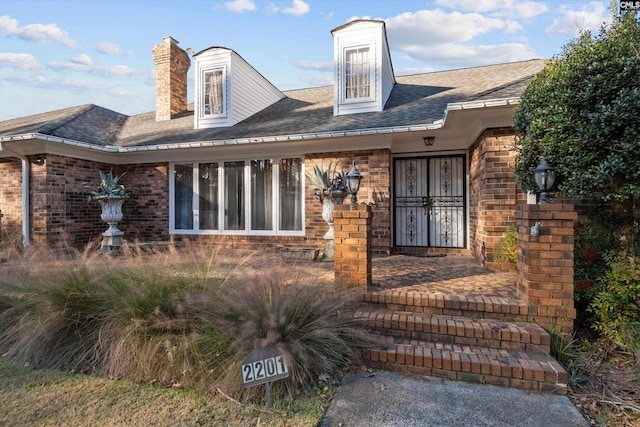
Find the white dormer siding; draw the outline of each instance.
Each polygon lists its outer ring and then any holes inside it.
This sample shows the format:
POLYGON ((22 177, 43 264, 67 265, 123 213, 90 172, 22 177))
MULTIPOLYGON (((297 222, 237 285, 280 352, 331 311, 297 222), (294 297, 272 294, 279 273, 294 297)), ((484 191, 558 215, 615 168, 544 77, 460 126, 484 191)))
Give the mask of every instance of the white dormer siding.
POLYGON ((356 20, 331 31, 334 38, 334 116, 368 112, 378 112, 383 110, 395 83, 395 79, 386 34, 384 21, 372 20, 356 20))
POLYGON ((233 50, 221 47, 212 47, 194 55, 195 63, 194 125, 196 129, 232 126, 271 105, 285 96, 233 50))

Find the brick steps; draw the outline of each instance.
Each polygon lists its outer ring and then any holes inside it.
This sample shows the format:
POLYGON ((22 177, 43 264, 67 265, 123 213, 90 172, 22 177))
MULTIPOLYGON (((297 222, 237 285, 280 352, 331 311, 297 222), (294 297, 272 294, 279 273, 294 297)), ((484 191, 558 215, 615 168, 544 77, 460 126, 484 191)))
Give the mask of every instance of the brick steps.
POLYGON ((409 290, 383 290, 377 291, 365 292, 363 300, 366 306, 401 311, 407 311, 419 313, 467 317, 474 319, 490 319, 521 322, 528 322, 530 316, 529 307, 524 301, 508 298, 480 296, 470 296, 436 293, 431 293, 409 290))
POLYGON ((354 319, 370 329, 374 342, 373 347, 360 350, 359 357, 366 363, 376 368, 415 374, 435 376, 462 381, 486 383, 536 391, 566 394, 568 375, 559 363, 550 356, 550 335, 536 323, 530 322, 529 306, 524 302, 516 299, 481 296, 467 296, 422 292, 409 289, 372 290, 363 294, 363 304, 352 313, 354 319))
POLYGON ((423 343, 419 345, 400 345, 394 344, 360 351, 359 357, 374 368, 414 374, 442 377, 447 379, 512 387, 526 390, 566 394, 568 375, 557 361, 548 355, 501 349, 494 349, 436 343, 423 343))
POLYGON ((473 320, 463 317, 417 313, 380 309, 359 309, 352 317, 378 333, 396 338, 394 342, 398 344, 409 344, 416 341, 423 341, 523 351, 548 354, 550 350, 550 338, 546 331, 534 323, 507 322, 490 319, 473 320))

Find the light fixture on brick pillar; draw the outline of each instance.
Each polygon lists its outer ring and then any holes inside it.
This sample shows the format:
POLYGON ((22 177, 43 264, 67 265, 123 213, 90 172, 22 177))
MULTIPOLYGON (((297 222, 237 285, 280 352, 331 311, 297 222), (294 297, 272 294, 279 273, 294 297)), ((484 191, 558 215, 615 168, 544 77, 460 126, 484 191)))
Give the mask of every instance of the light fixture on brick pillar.
POLYGON ((552 166, 548 163, 546 159, 542 159, 541 163, 534 170, 534 177, 537 184, 540 190, 540 197, 539 204, 547 204, 549 200, 548 199, 548 190, 552 187, 555 182, 556 177, 556 173, 552 166))
POLYGON ((424 145, 427 146, 431 146, 433 145, 435 140, 435 136, 424 136, 423 139, 424 145))
POLYGON ((349 191, 351 195, 351 207, 357 207, 357 193, 358 193, 362 176, 356 166, 356 163, 354 159, 351 170, 347 173, 347 184, 349 191))

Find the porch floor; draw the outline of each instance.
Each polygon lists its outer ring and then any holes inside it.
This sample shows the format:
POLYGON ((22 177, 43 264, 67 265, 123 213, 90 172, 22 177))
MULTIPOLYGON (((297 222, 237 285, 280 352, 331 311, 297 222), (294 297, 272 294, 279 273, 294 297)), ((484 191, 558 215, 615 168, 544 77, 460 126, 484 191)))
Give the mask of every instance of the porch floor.
MULTIPOLYGON (((472 257, 456 255, 438 256, 428 256, 392 255, 387 257, 374 257, 372 261, 372 285, 369 291, 396 290, 473 297, 494 297, 518 300, 516 293, 516 273, 489 271, 472 257)), ((277 253, 265 253, 264 256, 254 257, 246 265, 249 270, 257 271, 267 268, 281 265, 296 274, 314 278, 318 283, 334 284, 333 262, 284 262, 277 253)))
POLYGON ((489 271, 473 258, 465 256, 452 255, 439 257, 425 257, 401 255, 393 255, 388 257, 373 259, 372 270, 372 280, 373 286, 382 289, 406 290, 435 293, 452 294, 471 297, 480 296, 516 299, 516 273, 489 271))

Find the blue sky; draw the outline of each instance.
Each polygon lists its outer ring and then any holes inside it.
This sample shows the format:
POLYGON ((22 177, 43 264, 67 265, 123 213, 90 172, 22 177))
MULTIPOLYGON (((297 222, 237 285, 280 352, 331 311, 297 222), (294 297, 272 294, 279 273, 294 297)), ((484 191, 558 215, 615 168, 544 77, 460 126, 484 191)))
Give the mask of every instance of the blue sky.
MULTIPOLYGON (((419 1, 407 0, 126 0, 1 0, 0 5, 0 121, 62 108, 91 103, 129 115, 155 110, 154 66, 151 54, 154 45, 169 35, 178 40, 182 49, 190 48, 197 52, 212 46, 223 46, 234 50, 282 91, 332 84, 333 40, 330 31, 358 17, 385 20, 395 74, 402 75, 538 58, 551 58, 582 29, 596 30, 610 17, 609 1, 449 0, 419 1)), ((189 75, 189 100, 193 100, 193 67, 189 75)))

